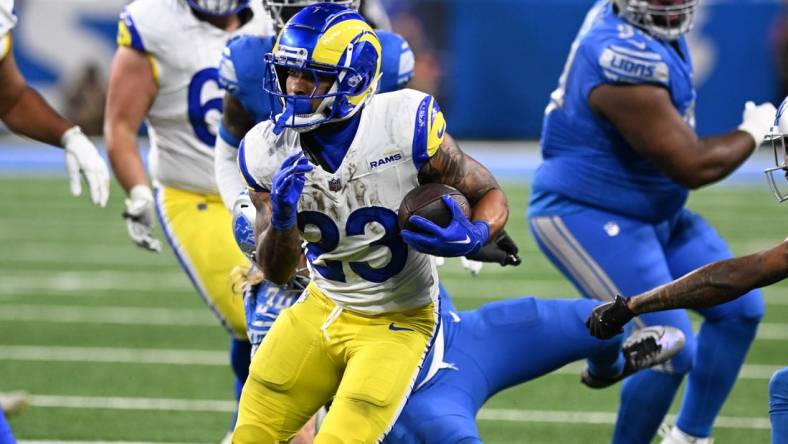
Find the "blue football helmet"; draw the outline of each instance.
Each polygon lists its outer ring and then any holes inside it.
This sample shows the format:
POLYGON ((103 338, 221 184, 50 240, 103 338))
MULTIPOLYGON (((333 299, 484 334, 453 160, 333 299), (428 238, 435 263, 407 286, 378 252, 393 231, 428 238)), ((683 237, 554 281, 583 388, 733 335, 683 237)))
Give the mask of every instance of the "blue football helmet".
MULTIPOLYGON (((278 36, 272 52, 265 55, 265 68, 264 88, 272 101, 280 101, 283 111, 276 115, 273 111, 271 117, 275 124, 274 133, 278 134, 285 127, 303 131, 309 131, 324 123, 344 120, 355 115, 376 92, 381 70, 381 45, 375 32, 357 11, 335 3, 319 3, 305 7, 290 19, 278 36), (299 72, 309 77, 314 85, 312 92, 306 95, 287 94, 286 81, 292 71, 299 72), (321 80, 330 82, 330 86, 325 93, 317 93, 321 80), (319 105, 313 109, 312 100, 319 100, 319 105)), ((272 103, 272 110, 281 109, 272 103)))
POLYGON ((690 30, 693 25, 695 11, 699 0, 612 0, 617 7, 622 18, 633 25, 644 30, 652 36, 662 40, 673 41, 690 30))
POLYGON ((240 250, 253 261, 256 253, 256 239, 254 233, 254 225, 256 217, 256 211, 247 190, 238 195, 233 205, 232 218, 232 223, 233 235, 240 250))
POLYGON ((191 8, 202 14, 219 17, 229 16, 237 13, 248 6, 250 0, 186 0, 191 8))
POLYGON ((777 183, 775 176, 775 172, 781 172, 784 179, 788 179, 788 159, 786 149, 786 138, 788 138, 788 97, 786 97, 778 108, 774 124, 771 129, 770 133, 765 137, 765 143, 769 144, 773 149, 775 166, 764 170, 769 185, 776 199, 780 202, 788 201, 788 193, 781 191, 781 187, 777 183))

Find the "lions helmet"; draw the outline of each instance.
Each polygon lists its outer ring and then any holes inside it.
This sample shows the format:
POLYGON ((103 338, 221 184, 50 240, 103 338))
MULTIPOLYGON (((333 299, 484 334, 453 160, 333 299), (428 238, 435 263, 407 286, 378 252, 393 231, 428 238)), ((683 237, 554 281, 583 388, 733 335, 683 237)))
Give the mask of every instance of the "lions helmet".
MULTIPOLYGON (((275 124, 274 133, 278 134, 285 127, 303 131, 311 130, 324 123, 343 120, 354 116, 375 93, 381 72, 381 45, 375 32, 360 14, 354 10, 335 3, 319 3, 305 7, 290 19, 278 36, 272 52, 265 55, 265 68, 264 88, 272 101, 279 100, 284 110, 278 114, 271 113, 271 117, 275 124), (310 77, 314 87, 309 95, 288 94, 286 87, 287 76, 293 71, 298 71, 310 77), (317 90, 321 80, 330 82, 330 86, 325 93, 319 94, 317 90), (319 104, 315 109, 312 105, 313 100, 319 100, 319 104)), ((272 110, 280 109, 272 103, 272 110)))
POLYGON ((232 222, 233 234, 237 244, 241 251, 248 257, 253 260, 256 252, 256 241, 254 233, 254 225, 256 217, 256 212, 247 190, 238 195, 233 205, 232 213, 232 222))
POLYGON ((186 0, 190 7, 194 10, 202 14, 219 17, 228 16, 235 14, 248 6, 250 0, 186 0))
POLYGON ((672 42, 690 30, 693 26, 694 14, 699 0, 611 0, 618 8, 620 16, 629 23, 646 31, 654 37, 672 42))
MULTIPOLYGON (((262 0, 263 7, 271 18, 277 30, 281 30, 287 21, 302 8, 319 2, 319 0, 262 0)), ((332 0, 327 2, 335 3, 346 6, 355 10, 359 10, 360 0, 332 0)))
POLYGON ((782 172, 785 179, 788 179, 788 159, 786 149, 786 138, 788 138, 788 97, 786 97, 778 108, 774 124, 771 129, 770 133, 765 137, 765 143, 770 145, 773 149, 775 166, 764 170, 769 185, 776 199, 780 202, 788 201, 788 193, 781 191, 777 184, 775 177, 775 172, 782 172))

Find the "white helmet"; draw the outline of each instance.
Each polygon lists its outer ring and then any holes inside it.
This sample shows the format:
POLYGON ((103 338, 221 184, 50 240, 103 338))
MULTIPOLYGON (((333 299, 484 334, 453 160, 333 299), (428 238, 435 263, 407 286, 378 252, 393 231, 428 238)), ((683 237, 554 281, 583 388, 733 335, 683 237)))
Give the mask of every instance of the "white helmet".
POLYGON ((270 16, 277 30, 281 30, 289 19, 302 8, 309 5, 322 2, 337 3, 353 9, 358 10, 360 5, 360 0, 262 0, 263 7, 270 16))
POLYGON ((764 170, 768 183, 778 202, 783 202, 788 200, 788 193, 782 192, 778 186, 775 177, 775 173, 779 171, 783 173, 784 178, 788 180, 788 161, 786 149, 786 138, 788 138, 788 97, 786 97, 778 108, 774 124, 771 129, 770 133, 765 137, 765 143, 770 145, 773 149, 775 166, 764 170))
POLYGON ((612 0, 618 11, 619 16, 631 24, 644 30, 654 37, 663 40, 672 41, 677 39, 691 29, 698 0, 612 0))
POLYGON ((193 9, 203 14, 211 16, 229 16, 237 13, 248 6, 249 0, 186 0, 191 7, 193 9))

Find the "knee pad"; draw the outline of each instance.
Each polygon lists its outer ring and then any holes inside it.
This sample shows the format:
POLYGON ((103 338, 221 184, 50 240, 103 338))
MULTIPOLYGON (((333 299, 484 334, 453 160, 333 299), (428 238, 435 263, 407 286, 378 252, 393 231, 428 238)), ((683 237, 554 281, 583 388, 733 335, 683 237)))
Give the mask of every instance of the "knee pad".
POLYGON ((276 437, 269 431, 264 428, 247 424, 236 427, 232 435, 232 444, 276 444, 277 442, 276 437))

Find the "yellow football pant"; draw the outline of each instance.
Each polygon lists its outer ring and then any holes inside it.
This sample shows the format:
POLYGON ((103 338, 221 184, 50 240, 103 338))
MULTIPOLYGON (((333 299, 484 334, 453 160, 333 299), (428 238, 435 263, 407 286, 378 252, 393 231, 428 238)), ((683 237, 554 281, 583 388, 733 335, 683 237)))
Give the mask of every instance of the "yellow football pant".
POLYGON ((230 272, 234 267, 245 265, 249 262, 237 246, 232 234, 232 217, 223 204, 219 194, 199 194, 168 187, 161 187, 156 189, 156 205, 162 229, 180 264, 199 293, 228 331, 239 339, 246 339, 246 328, 241 294, 234 289, 230 281, 230 272))
POLYGON ((233 440, 234 444, 287 443, 317 410, 334 396, 334 400, 314 442, 318 444, 358 444, 379 442, 394 424, 409 395, 436 328, 437 316, 434 304, 404 312, 370 316, 340 309, 311 283, 304 299, 281 313, 252 360, 249 377, 242 392, 233 440))

